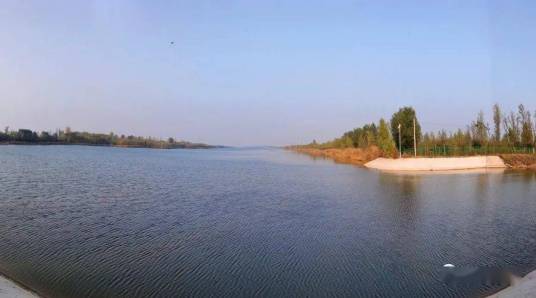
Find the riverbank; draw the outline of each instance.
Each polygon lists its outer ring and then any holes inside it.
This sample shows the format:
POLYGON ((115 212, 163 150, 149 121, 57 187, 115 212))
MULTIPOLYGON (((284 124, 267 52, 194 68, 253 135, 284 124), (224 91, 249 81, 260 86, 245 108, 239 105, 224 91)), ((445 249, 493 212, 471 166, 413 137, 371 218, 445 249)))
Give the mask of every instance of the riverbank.
POLYGON ((484 169, 499 169, 503 168, 524 169, 536 170, 536 154, 501 154, 497 156, 482 156, 448 157, 422 158, 406 158, 400 159, 382 158, 382 154, 378 148, 374 146, 365 149, 357 148, 346 148, 342 149, 336 148, 325 149, 297 146, 291 146, 284 148, 299 153, 306 154, 315 158, 325 158, 334 160, 336 162, 358 165, 381 170, 400 171, 438 171, 461 170, 484 169))
POLYGON ((17 145, 38 146, 36 145, 45 146, 52 146, 56 145, 71 146, 88 146, 107 147, 130 148, 136 148, 159 149, 208 149, 225 148, 225 146, 214 145, 210 145, 197 143, 178 143, 170 144, 164 143, 161 145, 141 145, 119 144, 106 144, 84 143, 53 142, 30 142, 12 141, 7 142, 0 142, 0 145, 17 145))
POLYGON ((511 286, 496 293, 492 295, 488 296, 488 298, 503 298, 526 297, 536 297, 536 271, 532 271, 524 277, 517 281, 511 286))
POLYGON ((8 278, 0 274, 0 298, 39 298, 39 296, 8 278))
POLYGON ((299 153, 306 154, 314 158, 325 158, 334 160, 335 162, 353 164, 362 166, 368 162, 373 160, 381 156, 381 152, 378 147, 372 146, 365 149, 357 148, 350 148, 338 149, 334 148, 328 149, 320 149, 305 147, 286 147, 286 149, 299 153))
POLYGON ((536 154, 502 154, 498 156, 500 156, 508 167, 512 168, 521 169, 527 169, 536 170, 536 154))
POLYGON ((365 167, 373 169, 388 171, 442 171, 463 170, 497 168, 506 168, 506 165, 500 157, 496 156, 473 156, 471 157, 460 157, 438 158, 408 158, 396 159, 378 158, 365 164, 365 167))

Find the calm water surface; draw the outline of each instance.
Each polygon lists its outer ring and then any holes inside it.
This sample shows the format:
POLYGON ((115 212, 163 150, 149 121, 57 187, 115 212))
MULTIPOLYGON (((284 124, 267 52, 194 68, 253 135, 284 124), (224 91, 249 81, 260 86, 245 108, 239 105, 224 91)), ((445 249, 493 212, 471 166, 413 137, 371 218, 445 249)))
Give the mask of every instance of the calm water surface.
POLYGON ((0 146, 0 271, 51 297, 166 297, 189 296, 398 296, 483 296, 498 288, 479 285, 450 286, 443 281, 443 263, 453 263, 459 266, 495 266, 508 268, 521 275, 536 269, 536 174, 529 172, 509 172, 502 174, 477 173, 458 175, 403 175, 387 174, 311 158, 276 149, 157 150, 70 146, 0 146))

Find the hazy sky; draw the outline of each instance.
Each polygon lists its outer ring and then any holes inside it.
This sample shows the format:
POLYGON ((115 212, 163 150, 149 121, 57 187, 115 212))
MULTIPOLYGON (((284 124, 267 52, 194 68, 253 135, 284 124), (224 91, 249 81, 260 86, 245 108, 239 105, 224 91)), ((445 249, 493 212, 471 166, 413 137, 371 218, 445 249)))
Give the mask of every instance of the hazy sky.
POLYGON ((352 128, 383 117, 387 118, 403 104, 416 107, 424 131, 464 127, 483 108, 489 117, 493 102, 498 102, 506 109, 514 109, 520 101, 534 111, 536 107, 536 1, 171 1, 4 1, 0 6, 0 125, 38 130, 52 130, 69 126, 73 129, 164 137, 171 136, 187 140, 230 145, 279 145, 331 139, 352 128))

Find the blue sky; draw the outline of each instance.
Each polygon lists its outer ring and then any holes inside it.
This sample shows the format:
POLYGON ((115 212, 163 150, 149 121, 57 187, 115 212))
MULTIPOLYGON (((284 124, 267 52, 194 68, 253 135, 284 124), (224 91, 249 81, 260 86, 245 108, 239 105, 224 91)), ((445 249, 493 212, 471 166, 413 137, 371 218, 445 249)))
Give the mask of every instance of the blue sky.
POLYGON ((73 129, 163 137, 172 136, 180 139, 230 145, 280 145, 330 139, 354 127, 389 116, 401 106, 411 105, 416 108, 424 130, 464 128, 481 109, 490 117, 492 103, 499 102, 505 110, 515 109, 518 103, 524 103, 533 112, 536 108, 536 2, 532 1, 93 1, 7 1, 0 7, 0 125, 39 130, 53 130, 67 126, 73 129))

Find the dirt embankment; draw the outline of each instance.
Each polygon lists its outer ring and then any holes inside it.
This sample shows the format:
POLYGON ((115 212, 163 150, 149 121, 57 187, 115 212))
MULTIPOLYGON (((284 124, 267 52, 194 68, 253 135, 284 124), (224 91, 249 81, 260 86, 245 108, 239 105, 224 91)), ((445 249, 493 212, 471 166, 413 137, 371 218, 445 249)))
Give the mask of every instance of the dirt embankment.
POLYGON ((500 156, 508 167, 522 169, 531 169, 536 170, 536 154, 502 154, 498 156, 500 156))
POLYGON ((363 165, 368 162, 382 156, 381 152, 378 147, 372 146, 365 149, 357 148, 350 148, 338 149, 334 148, 328 149, 322 149, 303 147, 287 147, 287 149, 295 151, 300 153, 307 154, 313 157, 324 158, 328 158, 341 163, 346 163, 358 165, 363 165))

